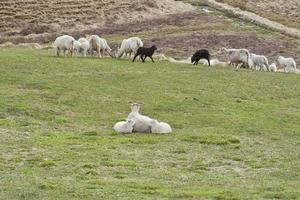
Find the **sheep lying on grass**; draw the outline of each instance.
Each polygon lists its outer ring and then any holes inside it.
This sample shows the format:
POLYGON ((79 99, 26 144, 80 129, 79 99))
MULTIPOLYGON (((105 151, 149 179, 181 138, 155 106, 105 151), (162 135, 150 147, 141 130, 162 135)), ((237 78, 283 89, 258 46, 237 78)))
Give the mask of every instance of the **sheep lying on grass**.
POLYGON ((151 133, 165 134, 168 133, 172 132, 171 126, 168 124, 164 122, 158 122, 157 120, 153 120, 150 122, 151 126, 151 133))
POLYGON ((118 122, 114 125, 113 129, 118 132, 123 133, 132 133, 134 124, 135 124, 135 121, 130 119, 129 120, 118 122))
POLYGON ((139 113, 140 105, 139 103, 132 103, 131 106, 131 111, 128 116, 126 121, 119 122, 114 125, 113 129, 118 132, 125 133, 137 132, 142 133, 159 133, 161 134, 166 133, 170 133, 172 130, 169 124, 163 122, 159 122, 156 120, 152 119, 148 116, 142 115, 139 113))
POLYGON ((134 127, 133 130, 134 132, 149 133, 151 132, 151 126, 150 122, 153 120, 150 117, 143 115, 142 116, 139 112, 140 108, 140 104, 136 103, 132 103, 131 106, 131 111, 128 116, 127 118, 128 120, 130 119, 135 121, 134 127))

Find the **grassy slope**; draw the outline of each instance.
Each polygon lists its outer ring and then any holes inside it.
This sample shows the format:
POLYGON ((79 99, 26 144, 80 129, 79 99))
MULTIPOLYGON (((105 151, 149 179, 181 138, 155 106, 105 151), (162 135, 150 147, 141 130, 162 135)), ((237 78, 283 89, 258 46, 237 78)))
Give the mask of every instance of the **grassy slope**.
POLYGON ((300 113, 300 76, 291 74, 268 73, 205 67, 201 66, 177 65, 165 62, 141 64, 139 61, 133 64, 126 60, 79 58, 74 59, 51 57, 49 52, 20 49, 1 49, 0 54, 0 152, 0 199, 190 199, 296 199, 300 197, 299 186, 300 127, 299 123, 300 113), (118 134, 110 129, 116 121, 124 119, 129 111, 127 102, 131 100, 143 101, 142 113, 170 123, 175 131, 168 135, 134 134, 118 134))

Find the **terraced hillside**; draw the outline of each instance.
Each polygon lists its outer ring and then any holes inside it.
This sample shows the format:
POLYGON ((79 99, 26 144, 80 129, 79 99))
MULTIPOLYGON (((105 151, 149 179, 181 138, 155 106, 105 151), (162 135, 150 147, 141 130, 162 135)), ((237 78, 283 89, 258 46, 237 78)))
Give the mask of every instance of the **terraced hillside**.
POLYGON ((241 9, 250 11, 262 16, 281 23, 287 26, 296 28, 300 29, 300 1, 296 0, 217 0, 220 2, 224 2, 237 7, 240 7, 241 9))
POLYGON ((34 33, 38 34, 81 29, 100 27, 106 24, 116 24, 152 18, 155 16, 157 17, 162 15, 178 13, 193 10, 194 8, 190 5, 180 2, 176 2, 172 0, 157 1, 137 0, 133 1, 127 0, 123 1, 103 0, 46 0, 42 1, 28 0, 12 0, 8 1, 0 1, 0 31, 2 36, 11 35, 26 35, 34 33))

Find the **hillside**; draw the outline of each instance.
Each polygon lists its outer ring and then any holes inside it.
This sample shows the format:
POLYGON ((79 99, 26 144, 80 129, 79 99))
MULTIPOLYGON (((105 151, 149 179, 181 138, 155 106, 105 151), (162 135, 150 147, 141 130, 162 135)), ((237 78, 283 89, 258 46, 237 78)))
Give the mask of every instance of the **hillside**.
POLYGON ((219 2, 224 2, 239 8, 253 12, 261 16, 265 17, 274 21, 279 22, 290 27, 292 27, 300 29, 300 1, 294 0, 219 0, 219 2))
POLYGON ((45 0, 41 1, 25 0, 12 0, 8 1, 0 1, 0 31, 2 36, 23 35, 49 33, 55 32, 60 33, 66 31, 79 30, 83 30, 102 27, 108 24, 116 24, 129 23, 135 21, 139 21, 155 17, 159 17, 170 14, 175 14, 195 10, 191 5, 176 1, 170 0, 162 0, 164 1, 154 0, 150 1, 144 0, 137 0, 133 1, 127 0, 122 1, 104 0, 45 0))
POLYGON ((119 60, 108 58, 59 58, 52 56, 50 51, 21 48, 1 48, 0 53, 0 179, 0 199, 73 199, 128 199, 132 200, 151 199, 298 199, 300 195, 299 190, 300 127, 299 121, 300 113, 299 94, 300 88, 299 75, 241 70, 237 71, 216 66, 212 67, 197 66, 160 62, 134 63, 123 59, 119 60), (128 101, 144 102, 141 112, 171 124, 174 130, 172 134, 165 135, 143 134, 118 134, 111 130, 114 123, 125 118, 129 111, 128 101))

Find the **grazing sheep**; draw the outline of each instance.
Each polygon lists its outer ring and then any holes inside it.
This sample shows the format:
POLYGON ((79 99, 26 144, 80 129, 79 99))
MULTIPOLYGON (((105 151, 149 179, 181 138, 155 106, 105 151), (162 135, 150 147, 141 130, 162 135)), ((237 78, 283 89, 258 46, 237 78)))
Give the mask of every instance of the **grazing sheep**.
POLYGON ((143 43, 141 39, 137 37, 130 37, 132 38, 124 39, 122 42, 121 46, 118 51, 117 54, 117 58, 121 58, 125 52, 125 56, 126 58, 129 53, 129 58, 131 58, 131 53, 132 53, 136 54, 137 50, 139 47, 143 47, 143 43))
POLYGON ((96 52, 98 56, 98 57, 102 57, 104 52, 108 52, 109 56, 110 55, 111 49, 108 45, 106 40, 96 35, 91 35, 88 40, 89 40, 90 49, 89 49, 92 56, 95 50, 96 52))
POLYGON ((90 45, 89 41, 85 38, 80 38, 78 41, 81 43, 80 48, 81 46, 80 52, 82 52, 83 56, 86 56, 89 49, 90 49, 90 45))
POLYGON ((81 43, 78 41, 74 41, 74 53, 75 57, 77 55, 79 55, 81 48, 81 43))
POLYGON ((279 56, 278 59, 279 66, 282 68, 284 68, 284 71, 287 72, 291 72, 291 69, 293 69, 293 71, 296 71, 296 63, 294 59, 292 58, 284 58, 283 56, 279 56))
POLYGON ((153 120, 150 122, 151 126, 151 133, 155 133, 164 134, 172 132, 171 126, 169 124, 162 122, 158 122, 157 120, 153 120))
POLYGON ((208 50, 204 49, 199 49, 201 50, 196 51, 192 57, 191 59, 191 63, 195 64, 193 65, 198 65, 199 60, 204 58, 205 59, 208 61, 209 67, 210 65, 210 52, 209 54, 208 50))
POLYGON ((130 119, 129 120, 118 122, 114 125, 113 129, 118 132, 123 133, 131 133, 133 131, 133 127, 135 123, 135 121, 130 119))
POLYGON ((64 56, 66 56, 66 51, 68 52, 67 55, 69 55, 73 56, 74 50, 74 44, 75 40, 72 36, 66 35, 61 36, 57 37, 53 44, 53 48, 54 47, 56 51, 56 55, 59 56, 61 50, 62 51, 64 52, 64 56))
POLYGON ((250 55, 249 50, 245 49, 231 49, 221 48, 219 52, 222 53, 224 53, 229 61, 229 64, 231 64, 238 69, 241 65, 245 65, 250 67, 249 65, 249 61, 250 55))
POLYGON ((275 63, 272 63, 269 67, 269 71, 272 72, 277 72, 277 67, 275 63))
POLYGON ((133 128, 133 132, 148 133, 152 132, 151 131, 151 125, 150 123, 152 119, 150 117, 142 115, 139 113, 140 105, 137 103, 132 103, 131 106, 131 114, 130 112, 126 120, 130 120, 130 119, 135 121, 134 127, 133 128))
POLYGON ((149 48, 141 47, 140 46, 137 50, 137 52, 134 57, 132 62, 134 62, 137 56, 140 55, 140 57, 142 60, 142 62, 145 62, 145 60, 148 56, 152 61, 153 63, 154 61, 152 57, 154 53, 155 49, 156 51, 157 49, 155 45, 149 48))
POLYGON ((251 52, 249 61, 250 65, 249 63, 250 68, 256 67, 254 68, 257 70, 265 70, 269 71, 269 64, 268 60, 265 56, 261 55, 257 55, 253 53, 252 54, 251 52))

